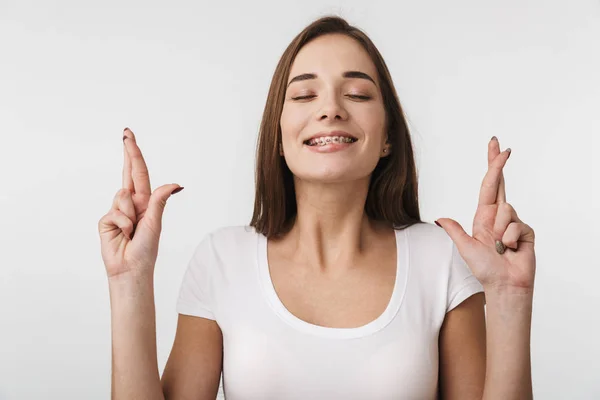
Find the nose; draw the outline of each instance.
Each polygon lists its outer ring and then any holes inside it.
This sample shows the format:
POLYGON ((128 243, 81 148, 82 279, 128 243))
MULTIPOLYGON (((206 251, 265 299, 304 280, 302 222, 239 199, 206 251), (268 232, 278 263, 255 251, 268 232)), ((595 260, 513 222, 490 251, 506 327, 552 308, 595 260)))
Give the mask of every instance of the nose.
POLYGON ((347 111, 346 111, 336 95, 330 95, 324 102, 322 106, 317 115, 320 121, 327 120, 335 121, 344 120, 348 119, 347 111))

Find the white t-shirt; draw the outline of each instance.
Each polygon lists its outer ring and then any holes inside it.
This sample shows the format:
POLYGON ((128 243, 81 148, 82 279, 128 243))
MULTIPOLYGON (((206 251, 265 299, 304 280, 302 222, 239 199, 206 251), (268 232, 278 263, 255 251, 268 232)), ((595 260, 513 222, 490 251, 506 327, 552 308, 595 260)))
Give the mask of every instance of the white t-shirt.
POLYGON ((394 290, 387 308, 378 318, 363 326, 355 328, 331 328, 311 324, 291 314, 278 297, 271 281, 267 261, 267 239, 250 227, 225 227, 208 234, 197 247, 185 273, 177 304, 178 313, 216 320, 223 333, 223 387, 226 400, 326 400, 436 399, 438 378, 438 335, 446 313, 475 293, 483 291, 483 287, 473 275, 444 230, 432 224, 420 223, 396 232, 397 256, 397 270, 394 290))

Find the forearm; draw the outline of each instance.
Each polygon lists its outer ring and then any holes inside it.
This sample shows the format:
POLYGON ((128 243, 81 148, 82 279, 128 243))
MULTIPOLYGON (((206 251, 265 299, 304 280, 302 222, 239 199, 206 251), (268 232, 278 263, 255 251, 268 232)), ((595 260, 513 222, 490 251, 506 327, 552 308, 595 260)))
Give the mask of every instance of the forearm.
POLYGON ((487 351, 486 374, 483 400, 520 400, 533 398, 532 391, 530 345, 532 306, 533 292, 521 293, 506 290, 502 291, 486 289, 487 329, 487 351))
POLYGON ((111 391, 113 400, 133 400, 137 399, 152 400, 163 400, 164 396, 162 391, 158 369, 156 343, 156 329, 153 284, 152 277, 141 277, 126 276, 109 280, 111 310, 112 356, 112 374, 111 391))

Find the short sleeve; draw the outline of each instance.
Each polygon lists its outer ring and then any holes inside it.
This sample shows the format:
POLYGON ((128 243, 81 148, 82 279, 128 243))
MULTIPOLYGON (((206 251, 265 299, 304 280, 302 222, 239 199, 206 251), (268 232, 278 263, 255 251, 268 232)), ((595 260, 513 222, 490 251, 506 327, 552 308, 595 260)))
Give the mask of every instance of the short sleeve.
POLYGON ((452 245, 452 253, 449 278, 447 304, 446 312, 449 312, 469 297, 476 293, 484 291, 483 286, 472 273, 470 269, 458 251, 454 242, 452 245))
POLYGON ((182 281, 176 308, 177 312, 181 314, 201 317, 213 320, 215 319, 212 301, 211 272, 209 266, 214 258, 211 252, 212 248, 209 234, 198 244, 189 262, 182 281))

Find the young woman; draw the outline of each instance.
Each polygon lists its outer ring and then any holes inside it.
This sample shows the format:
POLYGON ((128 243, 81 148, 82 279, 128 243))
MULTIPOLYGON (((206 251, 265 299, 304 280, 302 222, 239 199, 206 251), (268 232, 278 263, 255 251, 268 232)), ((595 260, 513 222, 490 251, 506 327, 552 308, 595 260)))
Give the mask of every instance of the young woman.
POLYGON ((535 267, 534 234, 506 201, 502 171, 511 150, 501 151, 496 137, 488 145, 488 173, 484 176, 471 238, 457 222, 443 218, 435 222, 444 229, 420 221, 417 197, 417 179, 410 136, 389 72, 379 52, 366 35, 335 16, 316 20, 295 38, 284 53, 274 75, 264 111, 257 151, 255 210, 250 226, 228 227, 209 233, 196 249, 185 274, 177 306, 179 317, 175 341, 161 380, 157 367, 153 278, 164 206, 170 195, 184 189, 173 183, 151 190, 146 166, 132 130, 124 129, 125 156, 122 189, 117 193, 111 210, 99 222, 102 252, 109 280, 112 316, 113 369, 112 394, 115 399, 215 399, 222 372, 226 399, 436 399, 526 399, 532 397, 529 344, 535 267), (487 334, 484 309, 487 303, 487 334))

